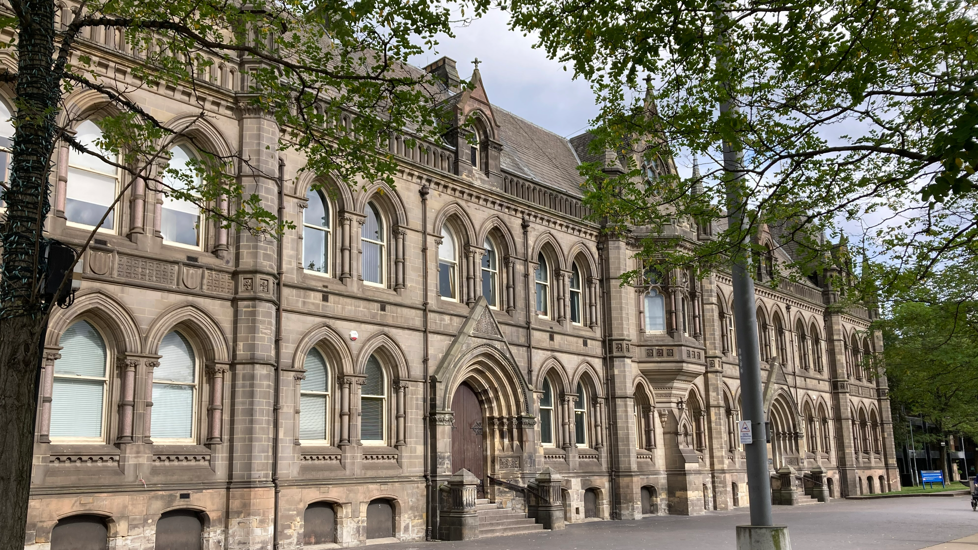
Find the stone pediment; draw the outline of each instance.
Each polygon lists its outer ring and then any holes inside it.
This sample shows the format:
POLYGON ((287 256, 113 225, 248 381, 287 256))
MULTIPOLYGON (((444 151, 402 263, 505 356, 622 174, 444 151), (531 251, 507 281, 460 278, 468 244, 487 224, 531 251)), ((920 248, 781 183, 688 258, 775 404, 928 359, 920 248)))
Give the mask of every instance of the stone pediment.
POLYGON ((440 360, 434 374, 437 379, 442 380, 449 376, 448 370, 462 357, 467 355, 473 349, 482 346, 492 346, 513 365, 518 364, 496 321, 492 311, 484 297, 480 297, 472 308, 468 317, 460 328, 454 339, 440 360))

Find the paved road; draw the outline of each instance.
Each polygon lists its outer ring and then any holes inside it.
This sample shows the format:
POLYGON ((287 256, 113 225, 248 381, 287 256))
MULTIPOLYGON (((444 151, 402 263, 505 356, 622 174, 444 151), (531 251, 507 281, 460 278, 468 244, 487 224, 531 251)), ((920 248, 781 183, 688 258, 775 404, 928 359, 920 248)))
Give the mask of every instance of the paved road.
MULTIPOLYGON (((978 533, 978 513, 971 510, 968 496, 929 497, 864 500, 837 500, 832 503, 790 508, 779 506, 774 507, 774 522, 788 524, 793 550, 824 550, 845 549, 918 550, 978 533)), ((571 525, 559 532, 491 538, 468 542, 402 543, 383 546, 384 550, 434 549, 443 550, 516 550, 539 549, 582 550, 598 549, 605 550, 731 550, 735 549, 735 526, 750 522, 745 509, 732 512, 716 512, 694 517, 662 516, 634 521, 594 522, 571 525)))

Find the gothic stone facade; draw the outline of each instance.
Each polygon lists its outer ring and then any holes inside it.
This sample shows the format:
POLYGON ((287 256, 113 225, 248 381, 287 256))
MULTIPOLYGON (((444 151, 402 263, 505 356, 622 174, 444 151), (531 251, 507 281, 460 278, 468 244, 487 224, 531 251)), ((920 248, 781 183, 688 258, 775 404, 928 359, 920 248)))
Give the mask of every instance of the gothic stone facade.
MULTIPOLYGON (((238 175, 248 191, 275 206, 282 185, 285 216, 299 228, 275 240, 219 227, 203 216, 200 232, 180 233, 180 214, 199 214, 137 180, 84 257, 85 281, 72 306, 54 313, 47 333, 26 548, 48 550, 74 529, 103 529, 112 548, 150 549, 176 531, 193 533, 208 548, 301 548, 332 540, 340 546, 361 546, 369 537, 415 541, 439 534, 441 489, 460 465, 476 473, 484 497, 521 510, 524 498, 500 482, 525 486, 547 467, 560 474, 565 520, 636 518, 651 514, 693 514, 748 505, 744 455, 733 430, 740 408, 738 369, 730 325, 730 279, 722 272, 697 281, 673 272, 652 289, 619 285, 619 274, 636 267, 634 241, 600 238, 596 226, 582 219, 578 173, 580 138, 568 141, 490 104, 477 71, 474 91, 444 90, 460 121, 474 113, 478 122, 446 142, 406 148, 401 135, 388 143, 401 162, 396 188, 369 184, 362 190, 299 171, 304 159, 275 151, 279 127, 264 114, 238 106, 236 68, 215 64, 212 87, 200 87, 210 111, 181 151, 192 156, 194 146, 246 156, 265 174, 282 173, 278 181, 245 169, 238 175), (323 183, 330 195, 309 194, 312 182, 323 183)), ((885 379, 861 374, 859 355, 879 352, 880 337, 867 333, 868 311, 833 309, 834 291, 806 283, 771 286, 757 285, 765 373, 770 372, 771 470, 778 492, 805 499, 822 487, 834 497, 898 488, 885 379), (811 471, 821 469, 825 484, 812 483, 811 471)), ((48 235, 76 245, 87 237, 85 189, 72 191, 85 177, 63 147, 52 179, 53 211, 47 222, 48 235)), ((141 91, 133 98, 172 125, 199 107, 179 90, 141 91)), ((108 37, 86 45, 114 75, 134 60, 108 37)), ((68 101, 72 115, 96 123, 102 106, 93 94, 79 92, 68 101)), ((454 62, 445 58, 428 68, 452 79, 454 62)), ((675 227, 695 242, 696 229, 675 227)))

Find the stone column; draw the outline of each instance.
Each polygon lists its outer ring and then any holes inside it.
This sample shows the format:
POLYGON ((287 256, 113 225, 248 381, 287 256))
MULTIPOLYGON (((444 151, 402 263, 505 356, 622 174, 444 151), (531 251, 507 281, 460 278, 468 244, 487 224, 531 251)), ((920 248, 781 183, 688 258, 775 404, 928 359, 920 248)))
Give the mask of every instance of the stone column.
MULTIPOLYGON (((229 249, 228 244, 228 229, 220 224, 218 224, 213 252, 216 257, 223 259, 226 257, 229 249)), ((217 207, 221 213, 227 214, 228 204, 228 200, 227 196, 223 195, 218 200, 217 207)))
MULTIPOLYGON (((702 317, 701 314, 701 303, 702 294, 695 290, 690 297, 693 309, 693 336, 698 341, 702 341, 703 337, 703 332, 701 324, 702 317)), ((692 285, 694 289, 698 286, 697 281, 693 281, 692 285)))
POLYGON ((593 401, 595 428, 595 449, 599 451, 603 449, 604 445, 604 398, 595 398, 593 401))
POLYGON ((405 412, 406 400, 405 398, 407 385, 399 382, 394 384, 394 390, 396 394, 396 439, 395 446, 399 449, 406 446, 405 435, 405 423, 406 417, 405 412))
POLYGON ((211 376, 211 389, 210 404, 208 408, 209 416, 209 430, 207 444, 220 444, 223 440, 223 410, 224 386, 226 375, 229 371, 227 363, 216 363, 209 366, 208 370, 211 376))
POLYGON ((563 426, 564 434, 562 447, 566 451, 575 446, 575 424, 574 403, 574 394, 565 394, 563 401, 563 426))
POLYGON ((674 338, 680 333, 679 304, 679 292, 677 287, 671 287, 668 291, 670 295, 671 306, 669 314, 669 318, 671 319, 670 335, 674 338))
POLYGON ((479 267, 476 261, 476 247, 469 245, 465 251, 465 256, 467 269, 466 278, 466 298, 465 303, 470 308, 474 305, 476 298, 475 273, 479 267))
POLYGON ((122 383, 119 407, 119 427, 116 442, 122 444, 129 443, 133 443, 135 391, 135 386, 136 370, 139 365, 139 361, 132 359, 125 359, 120 362, 121 379, 122 383))
POLYGON ((144 444, 152 444, 151 434, 153 397, 153 377, 154 369, 160 365, 158 360, 144 362, 145 368, 145 402, 143 434, 142 440, 144 444))
POLYGON ((130 222, 129 237, 131 241, 136 239, 135 235, 144 234, 145 214, 145 205, 146 187, 145 180, 141 177, 136 177, 133 182, 130 206, 130 222))
POLYGON ((342 381, 341 398, 340 427, 340 437, 339 446, 343 447, 351 444, 350 435, 351 414, 350 407, 352 388, 354 379, 349 377, 344 377, 342 381))
POLYGON ((57 178, 55 191, 54 210, 55 217, 65 218, 66 196, 67 179, 69 160, 69 150, 68 145, 62 142, 58 146, 58 151, 57 178))
POLYGON ((566 323, 566 306, 567 304, 565 286, 566 281, 565 272, 557 268, 554 268, 554 284, 557 295, 557 322, 563 325, 566 323))
POLYGON ((594 277, 588 277, 588 290, 589 296, 588 300, 589 320, 589 327, 593 329, 598 326, 597 306, 598 288, 598 279, 594 277))
POLYGON ((53 375, 55 363, 62 356, 56 351, 48 351, 46 350, 44 354, 43 369, 41 376, 40 398, 41 404, 38 426, 37 427, 39 443, 50 443, 51 406, 53 391, 53 375))
POLYGON ((550 467, 545 467, 536 477, 537 492, 542 497, 536 511, 536 522, 542 524, 545 529, 560 530, 565 528, 564 509, 562 499, 562 476, 550 467))
MULTIPOLYGON (((362 387, 366 381, 365 377, 358 377, 354 379, 354 383, 351 387, 351 418, 350 435, 351 443, 358 446, 362 446, 361 433, 361 415, 360 396, 362 392, 362 387)), ((388 422, 387 417, 382 420, 388 422)))
POLYGON ((441 499, 445 507, 440 511, 439 532, 439 539, 448 541, 469 540, 479 538, 479 518, 476 508, 477 487, 481 481, 465 468, 451 476, 443 491, 447 492, 446 498, 441 499))
MULTIPOLYGON (((294 402, 293 413, 293 445, 300 445, 300 441, 301 435, 300 431, 301 413, 301 382, 306 378, 304 373, 297 372, 293 374, 293 385, 294 393, 293 398, 294 402)), ((327 410, 327 423, 330 421, 331 415, 327 410)), ((327 436, 333 435, 331 430, 327 430, 327 436)))
POLYGON ((394 289, 401 292, 405 287, 404 269, 405 255, 405 249, 406 229, 397 226, 394 231, 395 245, 395 282, 394 289))
POLYGON ((353 218, 347 215, 343 215, 341 229, 341 266, 340 281, 346 285, 351 277, 351 256, 352 224, 353 218))
POLYGON ((515 267, 515 262, 511 256, 506 256, 504 262, 506 273, 506 311, 509 315, 513 315, 515 311, 516 298, 515 289, 516 274, 515 267))

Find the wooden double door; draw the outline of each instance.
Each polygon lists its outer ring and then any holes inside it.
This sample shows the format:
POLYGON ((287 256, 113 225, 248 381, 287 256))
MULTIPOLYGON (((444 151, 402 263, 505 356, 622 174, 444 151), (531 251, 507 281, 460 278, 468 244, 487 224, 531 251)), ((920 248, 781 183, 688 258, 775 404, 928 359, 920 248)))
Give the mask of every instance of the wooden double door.
POLYGON ((454 414, 454 425, 452 431, 452 474, 464 468, 468 470, 481 481, 478 489, 478 498, 485 498, 486 492, 486 438, 487 431, 482 407, 475 392, 467 384, 463 383, 457 389, 452 402, 452 410, 454 414))

